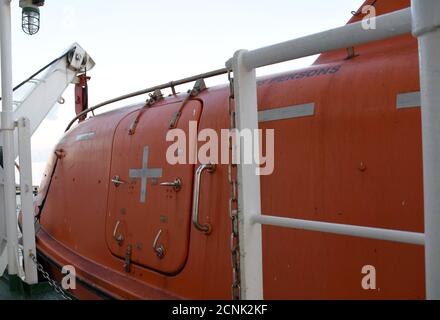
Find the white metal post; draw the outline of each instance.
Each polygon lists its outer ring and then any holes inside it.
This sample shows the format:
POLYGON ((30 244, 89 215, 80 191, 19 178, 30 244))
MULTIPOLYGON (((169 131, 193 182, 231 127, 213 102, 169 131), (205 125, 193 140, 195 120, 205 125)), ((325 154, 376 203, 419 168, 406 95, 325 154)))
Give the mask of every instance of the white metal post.
MULTIPOLYGON (((6 246, 6 220, 4 202, 4 176, 2 167, 0 165, 0 256, 4 257, 7 252, 5 248, 6 246)), ((4 269, 0 268, 0 276, 4 273, 4 269)), ((1 133, 0 131, 0 135, 1 137, 1 133)), ((0 148, 2 148, 1 145, 0 148)))
POLYGON ((8 271, 10 275, 17 275, 18 271, 18 237, 16 207, 15 173, 14 140, 13 130, 14 130, 13 112, 12 62, 11 41, 11 0, 0 0, 0 34, 1 56, 2 101, 1 124, 1 132, 4 142, 3 150, 4 166, 4 197, 7 234, 8 262, 8 271))
POLYGON ((34 284, 38 283, 38 274, 36 265, 31 259, 30 254, 36 255, 36 251, 34 219, 32 177, 31 141, 31 127, 29 119, 25 118, 20 118, 18 121, 18 139, 20 167, 20 187, 22 219, 24 263, 25 271, 25 282, 29 284, 34 284))
MULTIPOLYGON (((257 174, 258 167, 256 163, 248 164, 243 163, 245 156, 245 150, 249 150, 243 143, 239 143, 240 147, 240 163, 238 166, 238 183, 239 189, 238 193, 239 221, 240 263, 241 285, 241 299, 246 300, 263 300, 262 246, 261 229, 261 224, 253 223, 251 217, 261 215, 260 186, 260 178, 257 174)), ((258 128, 257 90, 255 69, 247 69, 243 63, 243 56, 246 51, 242 50, 235 53, 232 63, 232 67, 234 78, 234 96, 236 116, 236 126, 238 130, 249 129, 253 132, 258 128)), ((254 141, 254 154, 259 154, 259 142, 257 138, 254 141)))
POLYGON ((413 34, 418 38, 420 62, 421 98, 423 153, 424 177, 425 243, 425 259, 427 299, 440 299, 440 0, 412 0, 413 34))

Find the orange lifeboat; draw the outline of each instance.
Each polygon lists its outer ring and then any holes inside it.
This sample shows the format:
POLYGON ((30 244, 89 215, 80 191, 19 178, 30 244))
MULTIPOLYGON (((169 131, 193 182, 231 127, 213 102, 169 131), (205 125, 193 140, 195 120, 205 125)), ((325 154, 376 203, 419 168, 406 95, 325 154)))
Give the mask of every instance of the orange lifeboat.
MULTIPOLYGON (((77 271, 78 287, 72 294, 83 299, 231 299, 232 270, 231 266, 228 165, 219 164, 211 174, 204 174, 200 182, 199 217, 201 225, 211 225, 210 232, 200 232, 191 222, 194 176, 199 164, 172 165, 167 162, 165 155, 171 143, 165 139, 171 122, 184 133, 191 134, 191 121, 198 122, 195 134, 208 127, 218 132, 229 128, 228 85, 205 89, 195 96, 177 95, 157 99, 151 104, 137 104, 89 118, 67 132, 58 145, 45 173, 37 203, 40 226, 37 244, 40 255, 57 279, 62 265, 73 265, 77 271)), ((261 130, 276 129, 274 174, 261 177, 262 211, 286 217, 419 232, 423 232, 423 189, 418 57, 417 42, 410 34, 356 47, 322 54, 311 67, 262 78, 258 82, 258 100, 261 130)), ((424 297, 424 248, 412 245, 263 226, 264 298, 269 299, 420 299, 424 297), (380 272, 380 290, 366 291, 361 286, 361 268, 372 263, 380 272)), ((377 1, 377 15, 408 7, 409 0, 377 1)), ((187 145, 188 150, 197 150, 200 145, 187 145)), ((361 19, 355 16, 350 22, 361 19)))

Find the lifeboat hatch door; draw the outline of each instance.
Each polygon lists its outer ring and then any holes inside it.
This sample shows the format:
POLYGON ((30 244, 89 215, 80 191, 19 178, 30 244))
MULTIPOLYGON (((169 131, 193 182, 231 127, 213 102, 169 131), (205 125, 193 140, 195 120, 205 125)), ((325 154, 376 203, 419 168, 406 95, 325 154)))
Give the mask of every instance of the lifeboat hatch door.
POLYGON ((175 274, 183 269, 188 254, 191 224, 191 205, 194 169, 195 165, 188 162, 189 150, 196 150, 197 139, 191 139, 190 134, 197 136, 197 126, 202 110, 202 102, 190 100, 184 107, 174 132, 180 132, 180 138, 185 138, 182 148, 177 148, 171 153, 176 160, 179 155, 185 158, 187 164, 174 164, 167 160, 167 149, 176 145, 175 135, 169 143, 166 139, 171 120, 182 105, 182 102, 148 108, 141 113, 133 112, 118 123, 114 136, 109 186, 108 207, 106 221, 106 240, 111 253, 126 262, 127 256, 127 248, 131 247, 130 256, 130 263, 137 264, 167 274, 175 274), (137 117, 139 120, 134 133, 129 131, 137 117))

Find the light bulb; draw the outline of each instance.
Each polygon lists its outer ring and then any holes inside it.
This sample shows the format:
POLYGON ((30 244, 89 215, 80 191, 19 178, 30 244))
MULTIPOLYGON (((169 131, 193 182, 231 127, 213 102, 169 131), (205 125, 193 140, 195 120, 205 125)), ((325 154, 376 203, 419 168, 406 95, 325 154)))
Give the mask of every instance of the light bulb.
POLYGON ((39 31, 40 27, 40 11, 38 7, 34 6, 24 6, 22 12, 22 28, 25 33, 29 35, 33 35, 37 33, 39 31))

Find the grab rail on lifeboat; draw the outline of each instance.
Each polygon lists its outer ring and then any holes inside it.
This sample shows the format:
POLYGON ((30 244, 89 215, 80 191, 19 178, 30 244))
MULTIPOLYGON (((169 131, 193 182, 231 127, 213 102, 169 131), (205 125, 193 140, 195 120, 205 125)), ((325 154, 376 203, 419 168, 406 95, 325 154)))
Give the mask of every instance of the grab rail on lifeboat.
POLYGON ((87 109, 76 115, 76 116, 68 125, 65 131, 67 132, 77 120, 91 112, 93 112, 98 109, 107 105, 138 96, 154 92, 155 91, 164 89, 171 88, 174 95, 176 94, 175 87, 176 86, 196 81, 200 79, 204 79, 213 77, 225 74, 228 72, 228 68, 223 68, 205 73, 200 74, 174 81, 152 87, 131 93, 108 100, 87 109))

